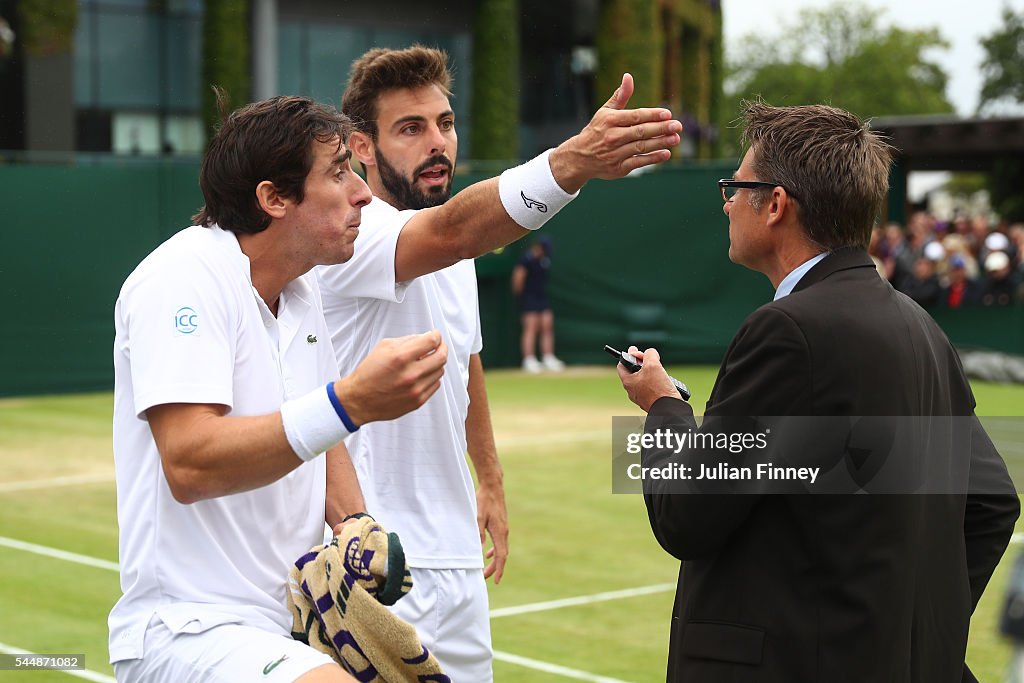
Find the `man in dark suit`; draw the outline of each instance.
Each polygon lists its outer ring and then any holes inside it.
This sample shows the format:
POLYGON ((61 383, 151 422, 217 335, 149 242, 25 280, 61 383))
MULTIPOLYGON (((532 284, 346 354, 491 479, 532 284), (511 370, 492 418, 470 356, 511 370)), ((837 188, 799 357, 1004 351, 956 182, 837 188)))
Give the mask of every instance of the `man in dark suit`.
MULTIPOLYGON (((730 230, 730 260, 766 275, 777 289, 776 299, 749 315, 728 349, 706 408, 702 431, 761 416, 815 416, 821 426, 844 416, 942 416, 961 425, 961 437, 929 442, 943 468, 963 490, 927 496, 907 479, 902 495, 846 495, 782 493, 784 487, 729 488, 729 482, 717 482, 712 494, 681 494, 671 480, 645 480, 644 493, 653 532, 665 550, 682 561, 671 626, 668 682, 791 683, 937 683, 975 680, 964 663, 970 616, 1009 540, 1020 506, 1003 462, 974 415, 974 400, 955 351, 927 313, 879 277, 866 251, 872 225, 888 189, 890 148, 860 120, 844 111, 824 106, 776 108, 754 102, 745 109, 747 152, 733 179, 720 181, 730 230)), ((649 413, 645 432, 668 428, 680 435, 696 429, 691 407, 680 398, 661 365, 657 351, 630 349, 645 361, 639 373, 618 372, 630 399, 649 413)), ((644 449, 641 465, 655 468, 678 462, 697 468, 706 452, 670 447, 644 449)), ((815 445, 804 443, 803 459, 816 457, 815 445)), ((936 465, 930 450, 921 467, 936 465)))

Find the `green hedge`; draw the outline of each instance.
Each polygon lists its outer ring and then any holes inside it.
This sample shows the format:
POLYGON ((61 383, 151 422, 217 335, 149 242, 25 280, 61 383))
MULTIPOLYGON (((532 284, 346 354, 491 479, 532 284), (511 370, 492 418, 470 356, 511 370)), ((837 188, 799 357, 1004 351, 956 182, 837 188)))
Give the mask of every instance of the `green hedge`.
POLYGON ((483 0, 477 5, 473 36, 473 66, 471 120, 474 124, 471 133, 471 148, 474 159, 496 160, 513 160, 519 158, 518 141, 519 115, 519 4, 517 0, 483 0))
POLYGON ((33 56, 44 56, 70 52, 78 15, 78 0, 20 0, 16 5, 19 18, 21 37, 26 53, 33 56))
POLYGON ((627 71, 633 75, 636 88, 630 103, 632 107, 655 106, 661 104, 661 59, 664 40, 659 21, 659 3, 655 0, 604 0, 601 4, 597 37, 598 67, 596 77, 595 106, 602 106, 620 83, 622 74, 627 71))
POLYGON ((249 0, 206 0, 203 21, 203 46, 202 61, 203 95, 203 115, 207 130, 207 140, 212 139, 221 122, 221 116, 212 87, 217 86, 224 91, 228 99, 226 114, 250 101, 249 0))

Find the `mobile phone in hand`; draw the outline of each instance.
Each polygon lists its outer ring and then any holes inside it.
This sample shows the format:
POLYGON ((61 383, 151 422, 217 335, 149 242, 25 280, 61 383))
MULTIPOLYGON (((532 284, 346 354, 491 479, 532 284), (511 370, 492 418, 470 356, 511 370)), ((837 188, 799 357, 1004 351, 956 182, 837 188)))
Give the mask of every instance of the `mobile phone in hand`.
MULTIPOLYGON (((628 372, 633 373, 638 372, 642 367, 642 361, 625 351, 620 351, 609 345, 605 345, 604 350, 617 359, 619 363, 623 365, 628 372)), ((686 385, 678 380, 670 376, 669 378, 672 382, 680 394, 683 400, 689 401, 691 394, 686 385)))

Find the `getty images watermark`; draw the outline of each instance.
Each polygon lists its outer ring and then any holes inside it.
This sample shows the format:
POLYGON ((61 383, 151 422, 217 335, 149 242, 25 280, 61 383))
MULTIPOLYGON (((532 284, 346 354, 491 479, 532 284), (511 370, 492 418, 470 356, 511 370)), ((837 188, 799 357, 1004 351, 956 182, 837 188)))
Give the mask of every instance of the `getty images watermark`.
POLYGON ((990 466, 979 467, 977 463, 1000 463, 998 454, 1005 458, 1016 481, 1024 481, 1024 418, 990 418, 983 427, 977 417, 830 416, 804 417, 709 417, 705 420, 675 417, 613 417, 612 470, 612 493, 705 494, 930 494, 1005 493, 1005 478, 993 476, 990 466))
MULTIPOLYGON (((628 464, 626 473, 629 478, 635 480, 653 479, 662 480, 753 480, 757 479, 780 480, 795 480, 815 482, 821 467, 797 467, 777 466, 771 462, 757 462, 752 465, 737 465, 717 459, 709 461, 696 460, 688 465, 681 462, 670 461, 656 466, 644 467, 639 461, 628 464)), ((698 450, 705 452, 719 451, 735 455, 753 450, 764 451, 768 448, 769 428, 757 433, 717 433, 688 430, 682 432, 664 428, 659 428, 649 432, 629 432, 626 438, 626 452, 631 455, 639 455, 645 450, 656 450, 678 456, 685 451, 698 450)))

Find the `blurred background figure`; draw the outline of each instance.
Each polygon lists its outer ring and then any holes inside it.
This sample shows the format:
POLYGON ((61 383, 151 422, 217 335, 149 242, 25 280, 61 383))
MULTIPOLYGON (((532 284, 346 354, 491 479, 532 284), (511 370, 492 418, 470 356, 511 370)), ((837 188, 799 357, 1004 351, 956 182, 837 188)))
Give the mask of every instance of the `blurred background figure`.
POLYGON ((1024 263, 1020 260, 1024 249, 1024 224, 1012 224, 1004 220, 997 224, 986 215, 969 216, 961 213, 948 225, 940 223, 926 211, 916 211, 905 230, 897 223, 874 227, 868 249, 881 275, 924 308, 957 308, 979 305, 994 307, 1005 306, 1024 301, 1024 263))
POLYGON ((987 277, 981 303, 987 306, 1005 306, 1013 303, 1018 285, 1018 280, 1012 268, 1011 260, 1005 252, 999 251, 991 251, 984 260, 987 277))
POLYGON ((922 255, 914 262, 913 271, 902 286, 902 291, 909 296, 923 308, 932 308, 939 304, 942 296, 942 289, 936 271, 935 260, 922 255))
POLYGON ((948 284, 944 287, 942 295, 942 305, 953 309, 976 304, 980 301, 981 296, 979 282, 968 275, 968 264, 964 256, 958 253, 953 253, 948 262, 949 269, 947 275, 948 284))
POLYGON ((948 277, 953 269, 959 267, 963 268, 967 278, 972 281, 977 280, 981 274, 980 264, 971 250, 968 240, 959 234, 950 234, 943 238, 942 243, 947 255, 944 273, 948 277))
POLYGON ((564 370, 564 363, 554 355, 554 329, 553 316, 547 292, 548 278, 551 261, 551 241, 546 234, 536 238, 521 257, 512 274, 512 291, 519 299, 522 327, 520 345, 523 359, 521 368, 528 373, 537 373, 547 370, 557 372, 564 370), (541 359, 536 357, 536 345, 538 335, 540 339, 541 359))
POLYGON ((906 239, 903 229, 898 223, 889 223, 882 234, 878 248, 878 257, 883 265, 882 275, 898 288, 912 273, 914 261, 919 254, 915 253, 911 243, 906 239))

